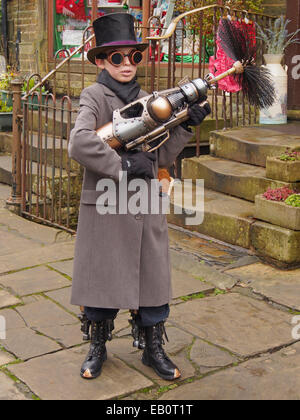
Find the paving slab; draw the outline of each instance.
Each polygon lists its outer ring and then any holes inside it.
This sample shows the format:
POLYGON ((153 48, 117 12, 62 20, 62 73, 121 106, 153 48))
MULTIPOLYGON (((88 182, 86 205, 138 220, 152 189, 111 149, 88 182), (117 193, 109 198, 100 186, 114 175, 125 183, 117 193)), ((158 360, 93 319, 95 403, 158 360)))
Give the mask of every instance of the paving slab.
POLYGON ((244 256, 246 252, 245 250, 239 250, 229 245, 218 241, 212 238, 205 237, 205 236, 195 232, 191 232, 177 226, 169 224, 169 230, 168 228, 170 247, 178 251, 186 251, 193 255, 198 257, 202 260, 211 265, 223 268, 234 263, 244 256))
POLYGON ((0 240, 1 258, 8 257, 9 259, 8 255, 13 254, 15 255, 18 252, 22 252, 29 249, 35 250, 41 247, 41 244, 34 242, 27 238, 23 237, 12 231, 8 231, 7 226, 0 226, 0 240))
POLYGON ((23 270, 18 272, 6 275, 0 277, 0 285, 10 289, 14 293, 20 296, 43 292, 56 289, 62 288, 70 285, 70 281, 63 276, 53 270, 50 269, 45 266, 42 266, 31 269, 23 270))
POLYGON ((65 287, 61 289, 52 291, 51 291, 44 294, 49 297, 53 300, 58 303, 69 311, 77 315, 80 313, 80 309, 78 306, 70 304, 71 296, 71 286, 69 287, 65 287))
POLYGON ((174 400, 178 399, 191 400, 300 400, 300 342, 276 353, 263 356, 249 361, 240 365, 214 374, 175 389, 168 392, 158 399, 163 400, 174 400))
POLYGON ((30 398, 25 396, 18 388, 16 383, 10 378, 2 372, 0 372, 0 384, 1 382, 0 391, 0 400, 4 401, 5 400, 30 400, 30 398))
POLYGON ((72 278, 73 276, 73 269, 74 261, 73 259, 71 260, 58 262, 49 264, 49 266, 62 273, 67 275, 72 278))
POLYGON ((183 271, 179 270, 172 269, 172 281, 173 295, 173 299, 183 296, 188 295, 195 293, 205 292, 207 293, 214 290, 216 288, 212 284, 201 281, 201 277, 197 277, 183 271))
POLYGON ((0 309, 21 303, 21 300, 17 298, 5 290, 0 289, 0 309))
POLYGON ((33 251, 32 246, 19 252, 7 255, 0 255, 0 273, 5 273, 16 270, 16 271, 27 267, 31 267, 44 264, 66 259, 74 257, 74 241, 70 241, 63 243, 56 243, 51 245, 35 247, 34 252, 33 251))
POLYGON ((201 299, 197 299, 181 304, 172 306, 172 314, 170 322, 199 337, 228 350, 236 354, 244 357, 257 354, 279 346, 293 342, 291 334, 291 315, 273 308, 265 302, 255 300, 237 293, 226 293, 228 294, 201 299))
POLYGON ((0 366, 2 366, 12 362, 16 360, 13 356, 8 353, 4 351, 0 351, 0 366))
POLYGON ((202 340, 197 339, 193 345, 191 349, 190 356, 191 361, 196 364, 199 368, 200 374, 205 374, 214 370, 224 367, 228 366, 239 361, 239 359, 228 352, 215 346, 208 343, 202 340))
POLYGON ((27 325, 36 330, 42 332, 43 328, 63 326, 66 325, 73 325, 78 323, 78 319, 67 312, 54 303, 47 299, 41 297, 39 301, 27 304, 27 305, 18 307, 17 311, 25 321, 27 325))
POLYGON ((14 375, 27 384, 30 389, 43 400, 105 400, 110 399, 148 387, 153 385, 152 381, 126 365, 125 363, 109 354, 108 359, 103 366, 102 373, 100 377, 92 381, 87 381, 81 378, 79 374, 81 365, 87 354, 88 346, 83 346, 58 352, 54 354, 36 358, 24 363, 16 365, 12 365, 8 368, 14 375))
POLYGON ((249 287, 256 293, 260 294, 276 303, 287 306, 294 310, 300 311, 300 269, 286 271, 261 263, 257 263, 246 266, 229 270, 225 272, 240 280, 240 285, 244 287, 249 287))
POLYGON ((0 311, 0 315, 5 317, 6 323, 6 339, 0 341, 0 345, 4 347, 8 351, 20 359, 25 360, 55 351, 56 351, 62 348, 52 340, 40 334, 38 334, 27 326, 21 316, 14 310, 10 309, 5 309, 7 310, 0 311))
POLYGON ((51 244, 57 242, 65 241, 69 239, 71 235, 59 229, 43 225, 38 223, 34 223, 29 220, 19 216, 13 213, 7 209, 2 209, 0 213, 0 225, 4 226, 14 233, 19 236, 41 244, 51 244))
POLYGON ((173 269, 185 272, 195 277, 200 278, 208 284, 210 284, 217 288, 224 290, 233 288, 232 287, 239 281, 233 277, 219 271, 215 267, 211 267, 206 264, 203 260, 201 262, 196 256, 183 252, 179 252, 175 250, 171 249, 170 252, 171 262, 173 269))
POLYGON ((70 325, 66 325, 50 326, 40 327, 39 330, 48 337, 49 337, 64 347, 67 348, 74 347, 72 346, 83 344, 83 342, 80 321, 76 324, 70 325))

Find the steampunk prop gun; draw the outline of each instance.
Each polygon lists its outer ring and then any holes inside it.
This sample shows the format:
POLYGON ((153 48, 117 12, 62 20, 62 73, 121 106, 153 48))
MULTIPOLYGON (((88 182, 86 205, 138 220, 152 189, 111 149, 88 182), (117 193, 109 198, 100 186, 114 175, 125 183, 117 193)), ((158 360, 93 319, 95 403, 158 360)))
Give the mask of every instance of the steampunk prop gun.
POLYGON ((178 88, 159 92, 155 92, 128 105, 121 109, 115 110, 113 114, 113 121, 98 129, 97 133, 101 140, 107 143, 114 149, 118 149, 122 147, 127 151, 138 148, 151 152, 163 145, 170 137, 170 130, 189 119, 189 107, 194 104, 204 102, 207 97, 208 90, 215 88, 219 80, 231 75, 239 82, 242 89, 250 104, 260 108, 271 106, 275 100, 275 90, 268 70, 255 64, 256 51, 252 44, 246 31, 233 25, 229 20, 223 19, 220 24, 218 34, 222 46, 228 57, 232 60, 233 64, 231 68, 216 77, 210 74, 203 79, 199 78, 191 81, 181 82, 178 88))
POLYGON ((97 134, 100 138, 114 149, 124 148, 127 151, 137 148, 141 146, 147 151, 151 152, 157 149, 170 138, 170 130, 189 119, 188 108, 192 104, 206 100, 206 96, 209 84, 206 80, 200 79, 195 80, 182 84, 179 88, 160 92, 155 92, 113 112, 113 121, 98 129, 97 134), (151 145, 159 139, 160 143, 152 147, 151 145))

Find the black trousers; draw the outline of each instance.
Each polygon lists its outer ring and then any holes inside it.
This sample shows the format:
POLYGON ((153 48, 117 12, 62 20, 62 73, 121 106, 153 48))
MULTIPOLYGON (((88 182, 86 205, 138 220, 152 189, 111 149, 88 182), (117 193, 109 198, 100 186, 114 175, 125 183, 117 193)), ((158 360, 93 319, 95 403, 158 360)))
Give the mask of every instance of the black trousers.
MULTIPOLYGON (((152 326, 168 318, 170 310, 169 306, 170 305, 166 304, 158 307, 140 307, 138 312, 136 321, 139 327, 145 327, 152 326)), ((88 319, 91 321, 99 322, 108 319, 114 319, 117 315, 119 311, 118 309, 99 308, 85 307, 85 313, 88 319)))

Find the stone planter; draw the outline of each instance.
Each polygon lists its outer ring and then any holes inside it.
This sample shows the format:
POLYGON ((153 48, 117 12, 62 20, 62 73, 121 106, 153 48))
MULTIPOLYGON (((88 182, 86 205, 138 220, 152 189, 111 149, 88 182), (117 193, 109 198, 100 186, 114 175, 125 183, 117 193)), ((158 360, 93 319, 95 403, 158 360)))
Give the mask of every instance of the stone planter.
POLYGON ((275 157, 268 157, 266 163, 266 177, 274 180, 278 180, 286 182, 300 182, 300 160, 296 161, 283 161, 275 157))
POLYGON ((12 131, 13 118, 13 114, 12 112, 8 112, 4 113, 0 112, 0 132, 3 132, 12 131))
POLYGON ((278 226, 297 231, 300 231, 300 208, 287 205, 283 202, 268 200, 261 195, 257 195, 255 198, 255 207, 254 218, 265 221, 278 226))
POLYGON ((6 102, 6 105, 9 107, 13 106, 13 97, 12 92, 4 90, 0 90, 0 94, 1 94, 0 98, 2 102, 6 102))

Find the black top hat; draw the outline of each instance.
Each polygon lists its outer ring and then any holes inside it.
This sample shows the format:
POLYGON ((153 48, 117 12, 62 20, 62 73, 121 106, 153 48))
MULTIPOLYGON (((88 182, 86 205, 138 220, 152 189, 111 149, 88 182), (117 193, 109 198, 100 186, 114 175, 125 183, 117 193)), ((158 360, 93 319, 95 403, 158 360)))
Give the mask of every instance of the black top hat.
POLYGON ((134 25, 134 17, 127 13, 113 13, 100 17, 93 22, 93 26, 96 39, 96 46, 88 51, 87 56, 88 60, 95 65, 95 59, 97 55, 115 47, 134 47, 142 51, 143 51, 149 46, 148 43, 138 43, 136 39, 134 25))

